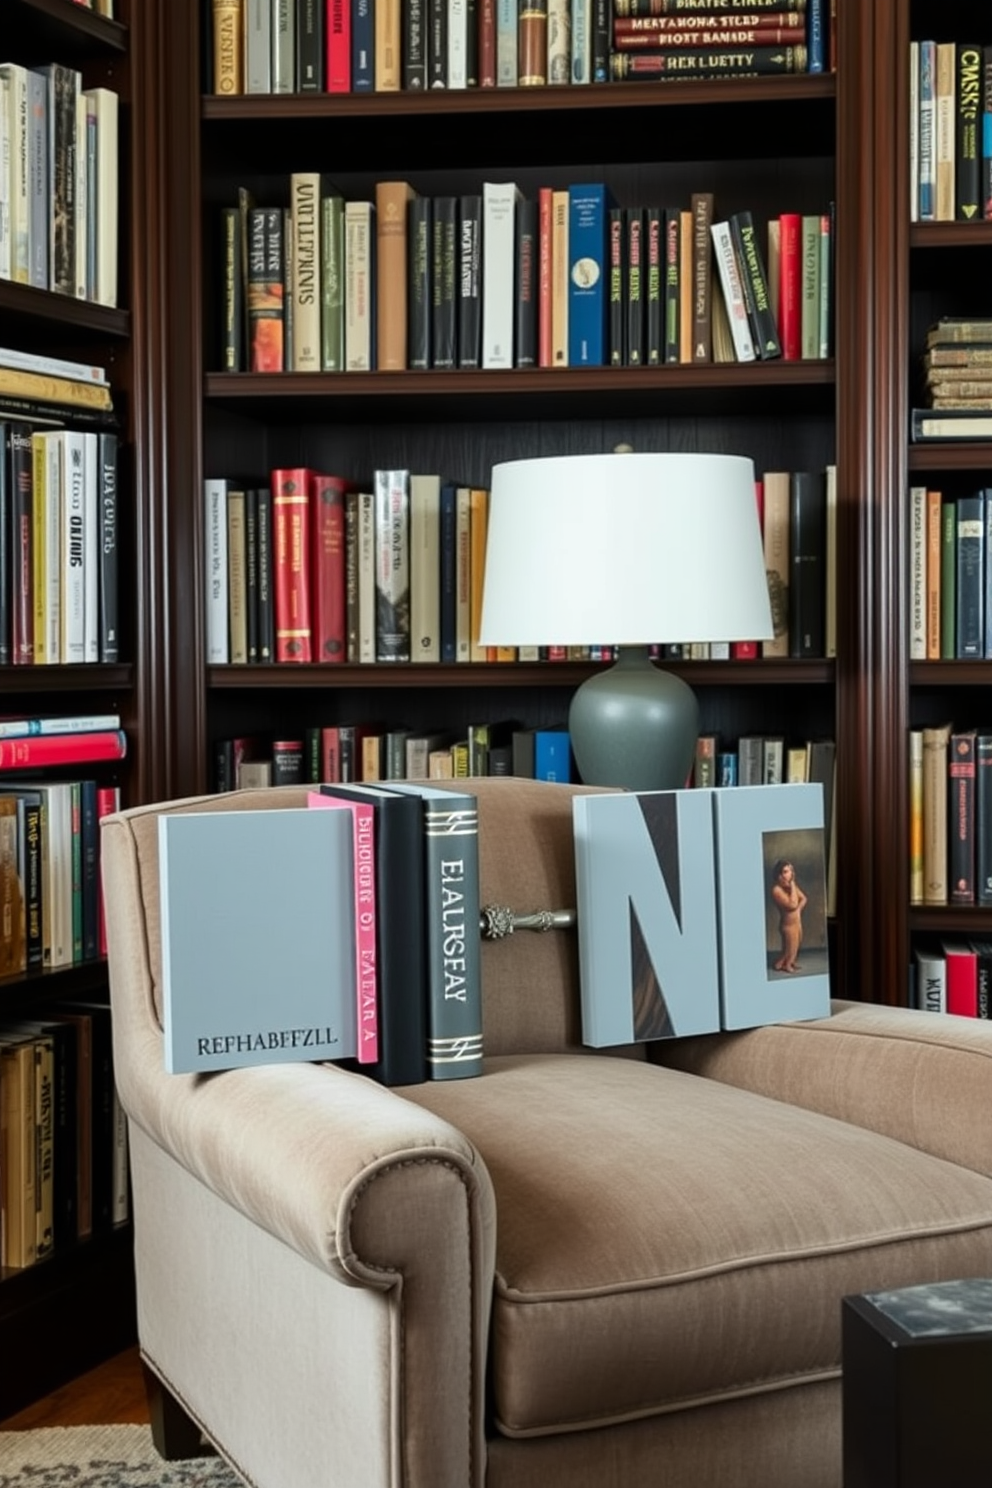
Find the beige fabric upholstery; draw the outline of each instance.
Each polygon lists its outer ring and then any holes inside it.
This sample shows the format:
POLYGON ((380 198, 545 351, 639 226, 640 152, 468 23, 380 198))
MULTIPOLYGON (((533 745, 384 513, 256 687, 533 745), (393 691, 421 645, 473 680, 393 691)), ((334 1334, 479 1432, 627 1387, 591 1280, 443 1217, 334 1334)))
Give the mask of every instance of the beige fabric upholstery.
MULTIPOLYGON (((830 1019, 597 1054, 581 1047, 574 934, 519 934, 484 948, 485 1075, 391 1090, 332 1065, 271 1066, 198 1078, 165 1074, 161 1047, 157 819, 160 809, 237 809, 301 804, 306 792, 286 788, 127 811, 104 823, 103 849, 118 1085, 131 1122, 141 1345, 149 1364, 245 1478, 267 1488, 641 1488, 839 1488, 839 1325, 842 1294, 935 1278, 988 1273, 992 1259, 992 1149, 979 1116, 992 1098, 992 1032, 987 1025, 844 1003, 830 1019)), ((574 904, 570 786, 498 779, 471 782, 479 798, 483 897, 523 910, 574 904)))

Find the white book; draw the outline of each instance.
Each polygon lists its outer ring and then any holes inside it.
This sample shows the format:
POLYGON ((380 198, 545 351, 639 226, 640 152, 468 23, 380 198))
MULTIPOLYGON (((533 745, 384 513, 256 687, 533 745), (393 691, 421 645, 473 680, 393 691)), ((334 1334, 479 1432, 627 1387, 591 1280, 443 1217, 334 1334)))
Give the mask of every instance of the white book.
POLYGON ((9 93, 9 76, 0 68, 0 279, 10 279, 12 275, 12 252, 10 194, 11 186, 11 140, 8 97, 9 93))
POLYGON ((44 571, 42 580, 45 597, 45 629, 44 644, 46 662, 57 665, 62 659, 61 597, 62 593, 62 448, 61 431, 46 431, 35 436, 43 441, 45 450, 44 525, 44 571))
POLYGON ((80 88, 75 97, 75 138, 73 203, 74 225, 73 233, 74 253, 74 290, 76 298, 85 299, 91 298, 88 279, 90 194, 89 176, 90 140, 89 107, 85 96, 80 88))
POLYGON ((440 662, 440 476, 436 474, 410 474, 410 593, 411 615, 411 661, 416 662, 440 662))
POLYGON ((410 662, 409 517, 409 472, 404 469, 377 469, 374 473, 376 592, 376 661, 387 663, 410 662))
POLYGON ((159 845, 164 1043, 166 1068, 170 1073, 201 1072, 253 1065, 347 1058, 356 1055, 357 993, 355 982, 355 882, 351 813, 296 809, 164 813, 159 819, 159 845))
POLYGON ((270 0, 273 8, 272 35, 271 92, 276 93, 293 93, 296 86, 295 37, 296 0, 270 0))
POLYGON ((245 0, 245 91, 249 94, 267 94, 272 92, 272 9, 271 0, 245 0))
POLYGON ((465 89, 468 85, 468 9, 467 0, 447 0, 448 51, 447 62, 447 85, 449 89, 465 89))
POLYGON ((456 603, 455 607, 456 635, 456 662, 467 664, 471 659, 471 491, 469 487, 459 486, 456 492, 456 603))
POLYGON ((82 433, 84 461, 84 484, 83 491, 84 513, 83 541, 84 547, 84 662, 99 663, 99 586, 100 564, 99 541, 99 501, 98 436, 94 431, 82 433))
POLYGON ((86 96, 95 113, 95 180, 90 183, 91 212, 95 204, 95 276, 90 295, 97 303, 114 307, 118 301, 119 161, 119 100, 116 92, 105 88, 87 89, 86 96))
POLYGON ((48 80, 38 71, 27 71, 28 109, 29 280, 33 286, 47 290, 49 286, 49 233, 48 222, 50 191, 48 141, 48 80))
POLYGON ((515 183, 497 183, 485 182, 482 189, 483 250, 482 317, 483 326, 482 367, 486 369, 512 369, 514 357, 514 336, 515 212, 522 193, 515 183))
POLYGON ((293 299, 292 307, 293 333, 292 368, 295 372, 319 372, 321 368, 321 339, 319 225, 322 178, 319 172, 292 172, 290 185, 293 232, 292 271, 293 299))
POLYGON ((106 385, 108 380, 105 368, 92 364, 83 363, 34 352, 26 352, 12 348, 0 347, 0 366, 18 370, 31 371, 54 376, 106 385))
POLYGON ((518 83, 518 7, 517 0, 496 0, 496 75, 498 87, 516 87, 518 83))
POLYGON ((591 0, 571 0, 571 83, 580 85, 591 82, 592 62, 592 9, 591 0))
POLYGON ((910 557, 909 654, 911 660, 925 660, 927 653, 926 619, 927 607, 927 571, 926 556, 927 540, 926 521, 927 487, 914 485, 910 490, 910 557))
POLYGON ((914 949, 914 1006, 921 1010, 946 1013, 946 963, 942 952, 919 947, 914 949))
POLYGON ((719 278, 737 360, 741 362, 749 362, 757 359, 749 325, 741 280, 733 245, 729 222, 723 221, 711 225, 711 233, 719 278))
POLYGON ((570 80, 571 62, 571 0, 547 0, 547 80, 549 84, 568 84, 570 80))
POLYGON ((910 175, 910 222, 919 221, 919 195, 920 173, 919 142, 919 82, 920 48, 918 41, 910 41, 909 94, 909 111, 908 132, 910 175))
POLYGON ((8 277, 16 282, 30 283, 29 225, 30 221, 29 186, 29 145, 27 68, 17 63, 0 64, 0 76, 3 80, 9 142, 8 193, 10 252, 10 271, 8 277))
POLYGON ((345 205, 345 369, 350 372, 371 371, 373 349, 371 299, 373 285, 374 207, 370 201, 348 201, 345 205))
POLYGON ((205 608, 206 660, 208 665, 226 664, 230 661, 228 607, 227 480, 209 478, 204 481, 205 553, 205 608))
POLYGON ((60 434, 62 505, 62 540, 61 654, 63 663, 83 663, 85 655, 85 541, 84 537, 85 507, 84 487, 85 463, 83 433, 75 430, 61 430, 60 434))
POLYGON ((373 491, 358 493, 358 581, 359 603, 359 663, 374 663, 376 658, 375 587, 375 499, 373 491))

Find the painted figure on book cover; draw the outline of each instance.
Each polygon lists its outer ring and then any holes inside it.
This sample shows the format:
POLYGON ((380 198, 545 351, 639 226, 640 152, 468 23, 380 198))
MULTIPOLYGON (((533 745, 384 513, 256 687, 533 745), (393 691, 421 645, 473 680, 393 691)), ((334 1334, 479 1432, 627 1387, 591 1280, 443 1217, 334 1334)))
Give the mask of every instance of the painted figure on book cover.
POLYGON ((762 834, 762 850, 769 887, 766 909, 766 945, 769 967, 767 976, 822 974, 827 957, 825 875, 823 865, 822 831, 816 827, 767 833, 762 834))

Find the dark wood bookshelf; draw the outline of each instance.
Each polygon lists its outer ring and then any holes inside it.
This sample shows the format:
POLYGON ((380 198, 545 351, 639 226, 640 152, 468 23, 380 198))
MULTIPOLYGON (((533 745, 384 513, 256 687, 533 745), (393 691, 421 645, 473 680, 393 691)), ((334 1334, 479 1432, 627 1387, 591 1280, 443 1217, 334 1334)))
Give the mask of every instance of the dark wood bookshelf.
POLYGON ((30 65, 50 60, 56 55, 67 64, 78 65, 113 52, 123 55, 128 45, 127 26, 118 20, 105 17, 66 0, 6 0, 4 18, 16 41, 17 55, 30 65))
POLYGON ((925 443, 910 444, 907 463, 910 471, 978 471, 992 466, 992 442, 956 441, 936 441, 925 443))
MULTIPOLYGON (((211 666, 206 675, 210 689, 301 689, 329 687, 350 690, 406 689, 474 687, 574 688, 607 664, 565 662, 557 663, 510 663, 363 665, 319 665, 211 666)), ((781 660, 752 662, 659 662, 663 668, 681 676, 695 688, 714 686, 769 687, 791 685, 823 686, 833 681, 834 663, 824 660, 781 660)))

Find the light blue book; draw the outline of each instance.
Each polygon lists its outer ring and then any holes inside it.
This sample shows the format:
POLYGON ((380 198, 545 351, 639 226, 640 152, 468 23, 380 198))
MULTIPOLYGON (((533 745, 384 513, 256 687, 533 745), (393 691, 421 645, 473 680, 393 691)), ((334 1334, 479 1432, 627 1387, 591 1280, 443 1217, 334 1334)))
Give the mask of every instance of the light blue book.
POLYGON ((538 729, 534 735, 534 778, 555 782, 570 782, 577 779, 569 732, 565 729, 538 729))
POLYGON ((713 837, 712 789, 696 788, 691 790, 580 795, 573 799, 582 1036, 586 1044, 598 1047, 717 1031, 721 1023, 713 837))
POLYGON ((353 842, 351 813, 300 808, 172 813, 159 818, 163 996, 166 1070, 173 1073, 204 1072, 254 1065, 349 1058, 356 1056, 357 994, 355 970, 353 842))
POLYGON ((829 1016, 830 1005, 824 841, 823 788, 818 784, 793 783, 777 786, 745 786, 713 792, 716 832, 716 869, 723 1028, 736 1029, 774 1022, 829 1016))

